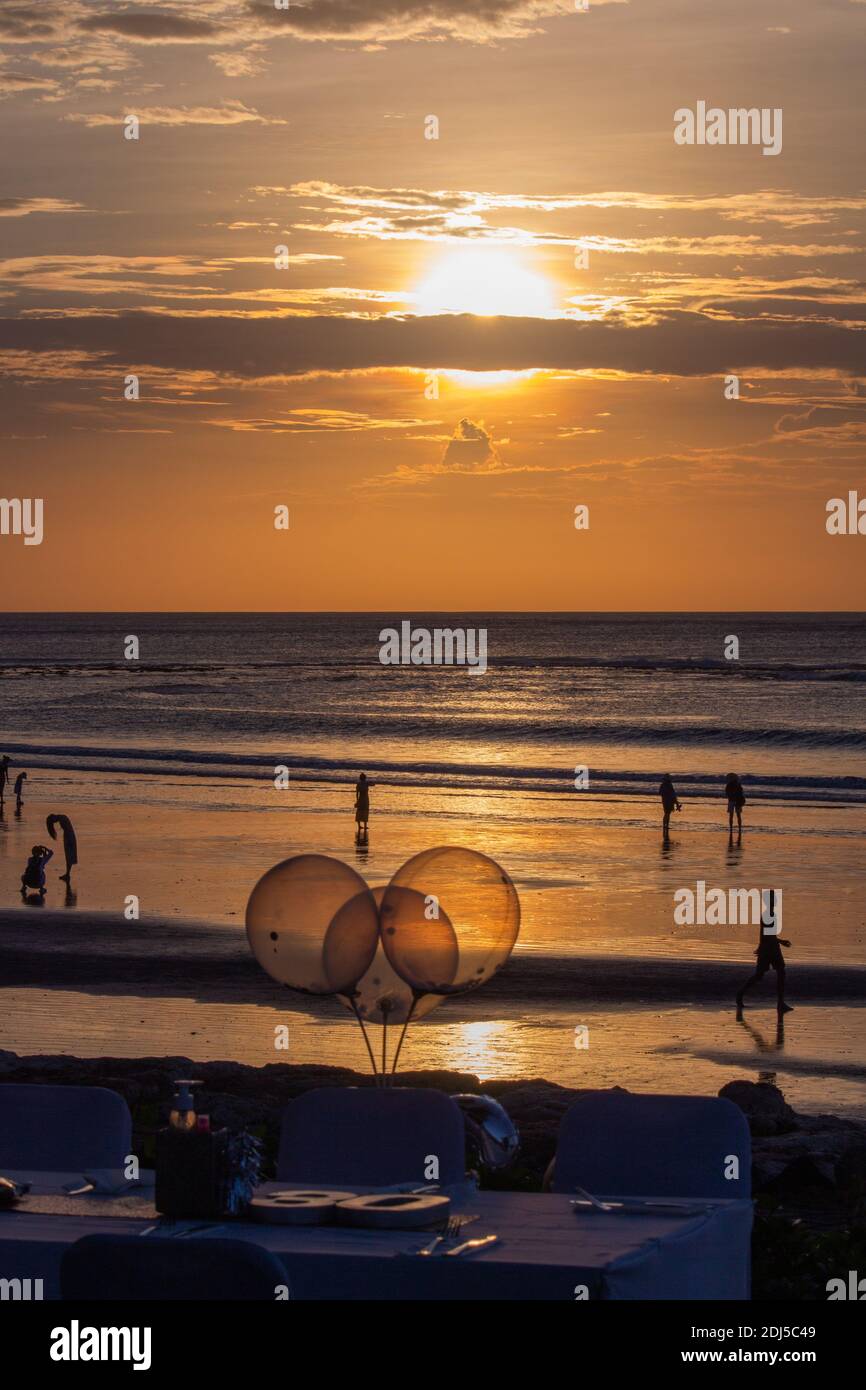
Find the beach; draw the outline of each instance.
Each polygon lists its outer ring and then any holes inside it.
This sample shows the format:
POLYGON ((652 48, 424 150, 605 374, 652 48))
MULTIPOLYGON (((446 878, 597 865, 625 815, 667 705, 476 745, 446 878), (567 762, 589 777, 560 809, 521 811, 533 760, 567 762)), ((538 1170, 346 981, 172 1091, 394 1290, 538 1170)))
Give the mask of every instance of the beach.
POLYGON ((406 1067, 471 1071, 482 1079, 543 1076, 568 1086, 623 1085, 636 1089, 712 1094, 733 1077, 777 1077, 797 1107, 864 1116, 865 974, 855 835, 862 811, 813 810, 808 857, 793 824, 799 813, 775 804, 755 809, 741 848, 732 850, 716 807, 690 808, 665 848, 655 825, 635 826, 638 807, 622 808, 618 824, 575 796, 570 822, 560 809, 546 821, 523 822, 507 795, 481 834, 462 797, 428 796, 430 815, 407 814, 401 790, 375 789, 376 813, 367 850, 355 846, 350 790, 306 785, 288 792, 184 780, 181 786, 88 773, 85 786, 68 773, 44 773, 57 784, 53 800, 27 799, 20 821, 6 812, 0 844, 0 890, 4 903, 16 902, 17 876, 49 810, 79 802, 75 817, 81 862, 69 893, 61 881, 62 850, 49 865, 45 906, 15 906, 0 912, 0 967, 3 979, 0 1048, 21 1053, 66 1053, 83 1056, 187 1055, 202 1061, 322 1063, 361 1068, 366 1060, 357 1024, 338 1002, 286 992, 259 969, 247 947, 243 911, 250 889, 270 865, 299 852, 327 853, 354 865, 371 885, 386 881, 404 859, 435 842, 469 844, 498 859, 513 876, 523 907, 519 945, 505 970, 483 988, 412 1024, 402 1057, 406 1067), (792 938, 789 995, 796 1008, 779 1038, 770 980, 756 991, 741 1023, 734 1017, 734 993, 752 967, 756 931, 749 927, 675 927, 673 892, 701 877, 712 883, 785 883, 784 933, 792 938), (288 1024, 288 1050, 275 1049, 276 1029, 288 1024), (125 917, 130 894, 139 900, 139 920, 125 917))
POLYGON ((243 917, 251 889, 271 866, 295 854, 325 854, 351 864, 371 887, 385 883, 407 858, 436 845, 469 846, 497 860, 515 883, 523 920, 513 957, 494 980, 410 1025, 401 1066, 471 1072, 483 1080, 543 1077, 558 1084, 712 1094, 732 1078, 778 1077, 797 1108, 864 1115, 866 937, 863 848, 866 831, 866 625, 852 615, 472 615, 489 633, 489 670, 382 667, 376 654, 383 615, 98 615, 7 615, 0 623, 0 679, 5 700, 4 753, 28 774, 21 816, 7 794, 0 832, 0 1047, 17 1053, 133 1057, 147 1055, 365 1067, 358 1025, 336 1000, 290 993, 261 972, 247 946, 243 917), (774 890, 781 909, 791 1013, 778 1028, 772 974, 755 987, 738 1022, 734 995, 753 968, 760 926, 755 920, 714 923, 699 905, 713 891, 774 890), (19 880, 32 844, 52 844, 44 904, 22 904, 19 880), (80 853, 70 889, 62 881, 62 843, 48 841, 44 820, 54 812, 72 817, 80 853), (747 791, 742 839, 729 837, 723 779, 734 768, 747 791), (355 844, 354 784, 361 769, 372 781, 369 843, 355 844), (682 805, 663 840, 658 786, 670 770, 682 805), (721 633, 739 629, 750 657, 733 666, 720 658, 721 633), (121 638, 141 636, 140 662, 118 659, 121 638), (685 893, 697 906, 689 921, 674 912, 685 893), (274 1047, 281 1024, 288 1024, 288 1048, 274 1047))

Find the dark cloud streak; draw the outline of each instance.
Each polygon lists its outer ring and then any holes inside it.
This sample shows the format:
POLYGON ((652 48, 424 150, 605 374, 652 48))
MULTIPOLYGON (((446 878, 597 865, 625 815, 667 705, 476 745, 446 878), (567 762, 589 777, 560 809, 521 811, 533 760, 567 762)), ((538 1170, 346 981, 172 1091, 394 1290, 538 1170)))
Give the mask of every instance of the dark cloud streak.
POLYGON ((73 350, 102 355, 120 366, 149 364, 176 370, 201 370, 253 379, 319 372, 342 372, 392 368, 490 370, 605 370, 689 377, 749 369, 827 369, 854 374, 866 372, 866 331, 836 324, 714 320, 696 313, 680 312, 659 323, 633 327, 592 322, 461 316, 370 320, 314 316, 294 318, 180 317, 134 314, 0 320, 0 347, 40 353, 73 350))

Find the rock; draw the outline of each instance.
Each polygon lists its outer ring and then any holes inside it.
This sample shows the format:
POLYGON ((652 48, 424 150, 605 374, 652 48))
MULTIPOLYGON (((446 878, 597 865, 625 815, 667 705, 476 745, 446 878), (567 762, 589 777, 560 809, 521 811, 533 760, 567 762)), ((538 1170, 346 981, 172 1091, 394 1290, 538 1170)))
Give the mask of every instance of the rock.
POLYGON ((807 1155, 803 1155, 783 1167, 779 1173, 765 1182, 761 1189, 762 1193, 788 1197, 815 1193, 815 1191, 830 1192, 834 1190, 833 1170, 830 1164, 820 1162, 807 1155))
POLYGON ((753 1136, 768 1136, 791 1132, 798 1128, 798 1117, 787 1103, 778 1087, 769 1083, 738 1080, 727 1084, 718 1092, 719 1096, 733 1101, 746 1115, 753 1136))
POLYGON ((859 1144, 848 1148, 839 1157, 835 1166, 835 1176, 837 1187, 845 1197, 856 1202, 866 1200, 866 1144, 859 1144))

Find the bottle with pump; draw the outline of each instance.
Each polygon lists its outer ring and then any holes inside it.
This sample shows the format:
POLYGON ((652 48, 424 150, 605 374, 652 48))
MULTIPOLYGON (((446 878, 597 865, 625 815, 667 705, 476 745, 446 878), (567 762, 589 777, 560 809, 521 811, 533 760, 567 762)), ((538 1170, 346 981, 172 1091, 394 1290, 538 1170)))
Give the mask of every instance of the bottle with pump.
POLYGON ((195 1132, 197 1123, 192 1087, 202 1083, 198 1080, 185 1080, 181 1079, 175 1082, 176 1092, 174 1097, 169 1119, 170 1127, 180 1131, 195 1132))

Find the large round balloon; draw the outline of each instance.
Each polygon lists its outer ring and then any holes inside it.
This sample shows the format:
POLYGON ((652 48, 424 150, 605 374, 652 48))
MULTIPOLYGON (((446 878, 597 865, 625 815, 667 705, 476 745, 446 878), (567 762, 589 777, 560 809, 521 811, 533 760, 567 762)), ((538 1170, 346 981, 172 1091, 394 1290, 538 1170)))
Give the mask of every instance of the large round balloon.
POLYGON ((445 993, 455 980, 459 959, 459 945, 455 931, 446 913, 416 890, 391 883, 386 890, 379 890, 380 935, 386 957, 399 976, 418 993, 445 993))
MULTIPOLYGON (((424 1017, 443 1001, 444 994, 427 992, 410 984, 396 972, 380 943, 369 967, 353 988, 339 991, 342 1003, 356 1011, 365 1022, 391 1025, 404 1023, 411 1013, 413 1020, 424 1017)), ((437 933, 437 950, 428 954, 428 960, 436 969, 441 983, 446 983, 456 967, 458 958, 457 942, 450 924, 444 919, 437 933)), ((336 915, 327 936, 324 952, 326 969, 332 959, 332 938, 338 943, 351 933, 356 911, 354 899, 336 915)), ((400 889, 391 896, 407 922, 423 917, 425 905, 423 897, 411 890, 400 889)), ((386 888, 378 887, 372 890, 373 899, 380 908, 386 888)))
POLYGON ((305 854, 288 859, 270 869, 255 886, 247 904, 246 927, 250 947, 259 964, 277 981, 299 991, 324 995, 351 988, 366 972, 378 947, 378 906, 362 878, 350 867, 325 855, 305 854), (329 972, 325 967, 323 949, 331 925, 344 906, 352 901, 352 933, 341 933, 334 939, 329 972))
POLYGON ((507 960, 517 939, 520 921, 519 899, 511 879, 497 863, 480 852, 458 847, 440 847, 417 854, 396 871, 384 894, 379 914, 383 925, 383 940, 390 964, 406 979, 414 978, 419 954, 423 960, 423 951, 416 951, 412 931, 402 931, 403 892, 408 888, 422 896, 428 908, 446 916, 458 940, 459 958, 453 979, 436 987, 444 995, 466 991, 488 980, 507 960))

